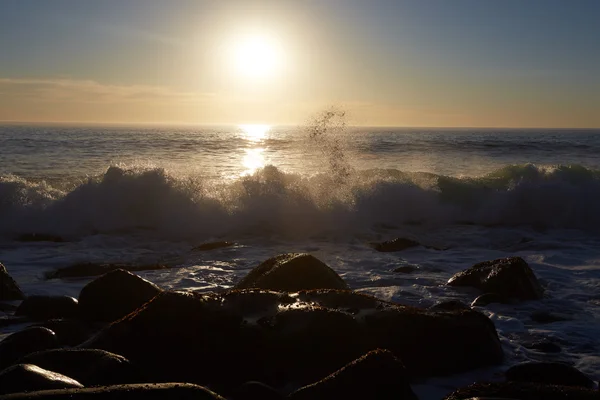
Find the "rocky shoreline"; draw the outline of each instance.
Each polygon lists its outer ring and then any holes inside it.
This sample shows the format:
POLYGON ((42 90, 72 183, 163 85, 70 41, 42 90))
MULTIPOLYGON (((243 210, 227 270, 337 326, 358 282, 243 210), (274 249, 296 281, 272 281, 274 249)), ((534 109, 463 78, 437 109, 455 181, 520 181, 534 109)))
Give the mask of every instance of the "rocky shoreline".
MULTIPOLYGON (((13 312, 8 304, 2 308, 12 314, 2 319, 4 324, 29 322, 30 326, 5 338, 0 344, 0 399, 54 399, 71 398, 151 399, 156 398, 227 399, 417 399, 411 384, 430 377, 449 375, 503 363, 504 355, 494 324, 483 314, 460 302, 441 303, 427 309, 404 306, 352 291, 336 272, 310 254, 278 255, 257 266, 233 289, 215 293, 166 291, 128 271, 104 265, 98 268, 88 265, 81 266, 94 271, 108 271, 85 286, 77 299, 65 296, 25 296, 4 266, 0 266, 0 301, 23 300, 13 312)), ((457 390, 445 397, 452 400, 488 397, 518 399, 545 399, 600 398, 596 383, 572 367, 557 363, 537 362, 517 365, 507 370, 504 382, 481 382, 457 390)), ((533 301, 542 297, 544 290, 525 261, 517 256, 480 263, 451 277, 447 285, 477 287, 482 293, 477 303, 533 301)), ((78 276, 77 268, 70 268, 69 272, 78 276)), ((380 251, 391 251, 388 245, 380 251)))

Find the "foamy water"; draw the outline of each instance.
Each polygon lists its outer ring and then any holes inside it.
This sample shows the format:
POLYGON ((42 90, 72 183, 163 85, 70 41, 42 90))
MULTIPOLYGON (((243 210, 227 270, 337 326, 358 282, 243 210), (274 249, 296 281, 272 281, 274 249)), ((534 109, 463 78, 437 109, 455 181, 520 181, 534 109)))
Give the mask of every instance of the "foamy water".
POLYGON ((352 288, 405 304, 428 306, 440 301, 456 299, 469 303, 479 294, 475 291, 447 287, 443 284, 456 272, 484 260, 515 255, 526 259, 547 290, 543 300, 512 305, 490 305, 482 310, 495 322, 506 352, 506 363, 501 367, 475 371, 458 376, 431 379, 414 386, 421 398, 437 399, 457 387, 481 379, 498 379, 507 366, 526 360, 568 361, 598 381, 600 375, 597 339, 600 333, 600 235, 600 136, 597 131, 381 129, 349 128, 329 123, 324 132, 292 127, 203 127, 171 128, 7 126, 0 128, 0 259, 27 294, 76 294, 89 279, 44 281, 43 273, 79 261, 108 262, 170 263, 175 269, 140 273, 163 288, 203 290, 227 289, 261 261, 278 253, 295 251, 310 252, 339 272, 352 288), (367 243, 397 237, 409 237, 447 251, 418 248, 396 253, 375 253, 367 243), (17 234, 34 232, 57 234, 70 241, 64 243, 21 243, 12 241, 17 234), (236 241, 238 246, 209 252, 192 252, 191 247, 214 238, 236 241), (533 310, 546 310, 568 315, 570 320, 545 324, 533 323, 530 316, 533 310), (545 337, 562 346, 561 353, 547 354, 525 348, 528 343, 545 337), (401 264, 419 267, 412 275, 392 272, 401 264))

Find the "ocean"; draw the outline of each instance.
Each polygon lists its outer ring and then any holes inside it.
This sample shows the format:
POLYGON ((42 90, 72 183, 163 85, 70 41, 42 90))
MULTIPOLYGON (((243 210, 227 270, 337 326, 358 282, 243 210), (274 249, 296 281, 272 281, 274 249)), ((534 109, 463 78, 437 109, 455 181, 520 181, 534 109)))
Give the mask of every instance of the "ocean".
MULTIPOLYGON (((600 130, 385 128, 350 127, 341 119, 325 119, 302 126, 102 126, 6 124, 0 127, 0 260, 27 294, 63 294, 75 296, 90 279, 45 280, 46 272, 78 262, 165 263, 176 268, 138 273, 166 289, 209 291, 230 287, 261 261, 283 252, 309 252, 336 270, 353 289, 403 304, 425 307, 450 299, 470 303, 479 293, 444 285, 453 274, 476 263, 506 256, 519 256, 527 261, 546 289, 544 300, 509 305, 497 304, 477 308, 493 319, 507 356, 504 365, 449 377, 433 378, 412 386, 421 399, 438 399, 455 388, 480 380, 500 379, 503 369, 527 359, 568 362, 598 381, 600 373, 600 130), (393 253, 377 253, 368 244, 398 237, 411 238, 428 245, 393 253), (14 239, 25 233, 60 235, 66 242, 19 242, 14 239), (195 245, 214 240, 235 241, 234 247, 205 252, 191 251, 195 245), (540 324, 531 319, 532 312, 542 310, 563 315, 565 320, 540 324), (562 351, 544 354, 528 345, 539 340, 553 341, 562 351), (393 271, 400 266, 414 266, 414 272, 405 274, 393 271)), ((1 328, 0 338, 17 329, 18 325, 1 328)))

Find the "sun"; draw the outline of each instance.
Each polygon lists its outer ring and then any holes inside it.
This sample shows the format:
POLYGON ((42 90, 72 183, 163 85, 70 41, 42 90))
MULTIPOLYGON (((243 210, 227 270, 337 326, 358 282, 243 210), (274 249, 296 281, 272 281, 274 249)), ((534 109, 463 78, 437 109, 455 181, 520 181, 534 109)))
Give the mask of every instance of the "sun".
POLYGON ((282 65, 282 53, 278 42, 273 38, 266 36, 256 34, 242 37, 238 39, 233 43, 232 54, 232 64, 237 74, 246 78, 269 78, 279 73, 282 65))

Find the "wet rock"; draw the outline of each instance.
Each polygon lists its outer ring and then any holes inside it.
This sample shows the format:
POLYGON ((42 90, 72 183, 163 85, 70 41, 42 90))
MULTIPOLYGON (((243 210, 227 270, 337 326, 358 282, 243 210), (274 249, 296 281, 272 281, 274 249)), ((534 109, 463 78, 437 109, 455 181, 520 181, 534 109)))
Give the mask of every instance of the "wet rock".
POLYGON ((23 293, 17 284, 14 280, 8 273, 6 267, 0 263, 0 300, 21 300, 25 298, 23 293))
POLYGON ((417 270, 418 270, 418 268, 414 266, 410 265, 404 265, 406 266, 402 266, 395 269, 394 270, 393 272, 400 273, 411 273, 417 270))
POLYGON ((578 386, 591 389, 594 388, 594 382, 584 374, 575 368, 565 364, 552 362, 527 362, 513 366, 506 371, 506 377, 508 381, 530 382, 537 383, 552 384, 566 386, 578 386))
POLYGON ((63 238, 57 235, 40 233, 28 233, 19 235, 15 239, 16 241, 27 242, 55 242, 60 243, 65 241, 63 238))
POLYGON ((531 313, 530 317, 532 321, 543 324, 548 323, 558 322, 570 320, 571 318, 567 315, 549 312, 547 311, 539 310, 531 313))
POLYGON ((468 286, 477 288, 485 292, 492 293, 496 293, 507 298, 513 298, 521 300, 532 300, 541 299, 543 294, 543 290, 533 272, 526 262, 521 257, 511 257, 479 263, 464 271, 457 273, 448 281, 448 285, 453 286, 468 286))
POLYGON ((464 310, 469 310, 470 308, 468 305, 460 301, 456 300, 448 300, 450 301, 446 301, 435 304, 429 308, 432 310, 443 310, 447 311, 464 310))
POLYGON ((91 324, 81 320, 71 319, 52 319, 44 322, 39 325, 54 331, 61 346, 75 346, 81 344, 89 338, 100 329, 91 324))
POLYGON ((86 386, 95 386, 128 383, 135 383, 140 382, 140 375, 138 371, 125 357, 105 351, 97 349, 92 349, 62 348, 32 353, 18 361, 22 363, 33 364, 45 369, 57 372, 75 379, 86 386))
POLYGON ((570 400, 574 399, 583 400, 598 400, 600 396, 598 391, 576 387, 563 386, 524 382, 506 382, 504 383, 477 383, 457 390, 443 399, 446 400, 457 400, 493 398, 528 400, 570 400))
POLYGON ((224 241, 217 241, 215 242, 211 242, 203 243, 199 245, 192 248, 192 251, 207 251, 233 246, 236 244, 234 242, 224 241))
POLYGON ((119 269, 132 272, 140 271, 168 269, 172 267, 161 264, 155 264, 135 265, 120 263, 79 263, 66 267, 60 268, 45 275, 45 278, 49 280, 52 279, 77 278, 95 276, 99 276, 119 269))
POLYGON ((317 382, 299 389, 289 396, 289 400, 318 400, 341 399, 359 399, 390 400, 395 399, 418 400, 412 389, 405 368, 402 364, 391 352, 384 350, 376 350, 370 352, 323 379, 317 382))
POLYGON ((317 381, 370 351, 379 348, 387 348, 405 362, 410 374, 421 376, 453 373, 501 362, 503 354, 494 326, 483 314, 468 310, 449 312, 406 307, 347 291, 321 290, 286 293, 262 292, 254 290, 237 290, 220 294, 207 294, 164 292, 134 312, 109 326, 81 346, 88 348, 99 348, 122 355, 143 368, 150 379, 191 382, 210 386, 224 393, 248 381, 259 381, 279 389, 291 383, 301 386, 317 381), (430 332, 440 332, 434 338, 430 332))
POLYGON ((75 388, 82 388, 83 386, 78 382, 66 376, 40 368, 37 366, 29 364, 17 364, 0 372, 0 394, 14 393, 56 389, 75 388))
POLYGON ((562 351, 561 347, 557 344, 549 341, 543 340, 542 341, 538 341, 531 343, 525 344, 524 346, 529 349, 535 350, 546 353, 558 353, 562 351))
POLYGON ((35 320, 46 320, 58 318, 72 318, 77 316, 78 312, 78 301, 72 297, 68 296, 41 296, 37 295, 26 298, 20 305, 15 312, 15 316, 25 316, 35 320))
POLYGON ((347 285, 338 274, 325 264, 310 254, 289 253, 276 256, 265 261, 248 273, 235 287, 239 289, 252 288, 286 291, 294 291, 314 289, 348 289, 347 285))
POLYGON ((273 388, 269 386, 259 382, 247 382, 240 387, 231 398, 233 400, 284 400, 287 398, 281 394, 273 388))
POLYGON ((374 249, 380 252, 395 252, 403 250, 420 246, 421 244, 411 239, 403 238, 396 238, 392 240, 379 243, 371 243, 374 249))
POLYGON ((203 387, 186 383, 147 383, 143 384, 134 384, 107 386, 92 388, 70 389, 48 390, 24 393, 17 393, 10 395, 0 396, 0 400, 62 400, 66 399, 75 400, 163 400, 167 399, 188 400, 225 400, 224 398, 209 390, 203 387))
POLYGON ((59 344, 54 332, 46 328, 40 327, 30 327, 10 335, 0 342, 0 369, 12 364, 28 354, 42 350, 57 348, 59 344))
POLYGON ((471 303, 471 307, 477 307, 475 306, 483 307, 493 303, 508 304, 512 302, 502 295, 495 293, 486 293, 479 296, 471 303))
POLYGON ((162 291, 160 288, 154 284, 142 278, 127 271, 119 269, 108 273, 87 284, 80 292, 79 299, 80 316, 85 320, 110 322, 119 319, 135 310, 153 298, 162 291))

